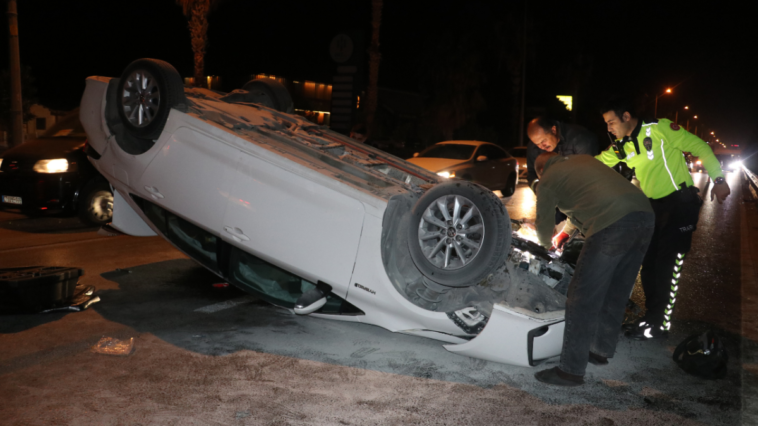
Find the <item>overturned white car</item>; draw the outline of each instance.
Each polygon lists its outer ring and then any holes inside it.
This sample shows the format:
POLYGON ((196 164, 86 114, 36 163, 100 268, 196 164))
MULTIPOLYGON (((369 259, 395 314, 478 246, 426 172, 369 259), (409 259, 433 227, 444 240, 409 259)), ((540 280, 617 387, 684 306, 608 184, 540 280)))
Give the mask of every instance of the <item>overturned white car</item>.
POLYGON ((81 119, 90 140, 87 150, 91 162, 110 182, 115 191, 113 227, 127 234, 142 236, 158 234, 223 279, 267 301, 305 315, 378 325, 389 330, 447 341, 446 349, 463 355, 528 367, 561 352, 565 296, 556 290, 570 281, 571 267, 533 244, 512 236, 511 222, 502 203, 492 192, 476 184, 443 179, 433 173, 291 114, 293 104, 285 88, 272 80, 255 80, 228 94, 197 88, 185 88, 177 72, 166 62, 144 58, 129 65, 120 78, 88 77, 81 105, 81 119))

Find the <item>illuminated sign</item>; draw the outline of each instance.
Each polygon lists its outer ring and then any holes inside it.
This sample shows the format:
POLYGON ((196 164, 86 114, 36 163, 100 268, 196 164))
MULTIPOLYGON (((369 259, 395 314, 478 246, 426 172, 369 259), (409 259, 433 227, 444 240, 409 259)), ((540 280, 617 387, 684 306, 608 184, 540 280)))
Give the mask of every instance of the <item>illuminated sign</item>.
POLYGON ((565 96, 559 95, 557 96, 556 96, 558 100, 565 104, 568 111, 572 111, 573 100, 573 96, 565 96))

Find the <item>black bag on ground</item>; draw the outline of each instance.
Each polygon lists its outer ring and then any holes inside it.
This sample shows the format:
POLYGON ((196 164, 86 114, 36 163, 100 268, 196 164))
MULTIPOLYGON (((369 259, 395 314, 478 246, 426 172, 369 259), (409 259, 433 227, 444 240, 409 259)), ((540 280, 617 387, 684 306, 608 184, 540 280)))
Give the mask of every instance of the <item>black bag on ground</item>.
POLYGON ((723 344, 713 331, 708 331, 702 334, 691 335, 678 345, 673 355, 674 361, 687 373, 706 379, 719 379, 726 376, 727 369, 728 355, 723 344))

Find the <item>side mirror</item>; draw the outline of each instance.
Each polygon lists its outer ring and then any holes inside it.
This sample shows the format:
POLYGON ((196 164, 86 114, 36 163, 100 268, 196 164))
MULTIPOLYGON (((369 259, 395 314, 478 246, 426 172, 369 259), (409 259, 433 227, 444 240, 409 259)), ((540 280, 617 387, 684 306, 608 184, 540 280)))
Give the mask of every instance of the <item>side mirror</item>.
POLYGON ((476 161, 481 162, 486 161, 488 160, 487 156, 483 155, 481 155, 476 158, 476 161))
POLYGON ((413 158, 415 158, 419 156, 419 153, 417 152, 413 154, 413 158))

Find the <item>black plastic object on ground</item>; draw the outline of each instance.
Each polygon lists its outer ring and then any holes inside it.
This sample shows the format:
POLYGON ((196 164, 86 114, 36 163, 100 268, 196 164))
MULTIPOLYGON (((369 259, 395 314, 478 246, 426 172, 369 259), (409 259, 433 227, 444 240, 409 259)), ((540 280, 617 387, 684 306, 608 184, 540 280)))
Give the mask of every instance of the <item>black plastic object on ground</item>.
POLYGON ((725 377, 727 372, 728 355, 724 346, 718 336, 712 331, 707 331, 701 335, 695 334, 689 336, 677 346, 673 355, 674 361, 687 373, 706 379, 720 379, 725 377))
MULTIPOLYGON (((64 267, 36 266, 34 267, 12 268, 0 269, 0 307, 4 311, 15 311, 38 312, 70 304, 77 295, 77 284, 79 277, 83 275, 83 270, 78 268, 64 267)), ((94 289, 83 289, 80 285, 79 293, 86 292, 91 296, 94 289)))

